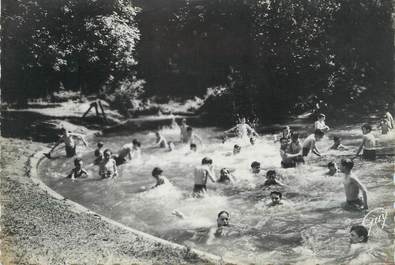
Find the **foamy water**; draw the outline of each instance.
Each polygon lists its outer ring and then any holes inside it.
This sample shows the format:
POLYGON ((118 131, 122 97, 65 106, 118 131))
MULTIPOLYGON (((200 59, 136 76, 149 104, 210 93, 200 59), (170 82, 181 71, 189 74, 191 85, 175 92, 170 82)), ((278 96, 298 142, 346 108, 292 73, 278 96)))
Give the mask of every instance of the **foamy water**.
MULTIPOLYGON (((349 245, 349 230, 352 225, 361 224, 364 213, 344 211, 340 206, 345 199, 341 173, 333 177, 325 176, 328 161, 337 161, 354 153, 361 138, 359 126, 350 126, 332 130, 328 135, 339 135, 344 139, 342 144, 350 146, 350 151, 327 151, 333 142, 326 136, 317 146, 325 156, 321 158, 310 155, 305 165, 291 169, 280 169, 279 143, 273 143, 273 135, 266 135, 257 140, 255 145, 251 146, 248 140, 233 139, 223 144, 219 141, 220 131, 215 128, 196 129, 196 133, 204 139, 204 146, 199 146, 198 153, 191 153, 188 146, 176 144, 176 150, 170 152, 158 149, 144 149, 155 142, 154 133, 145 132, 127 136, 115 136, 99 138, 107 147, 116 152, 120 147, 136 138, 142 142, 143 152, 141 159, 120 166, 120 176, 114 180, 99 180, 96 166, 92 166, 94 142, 89 150, 81 150, 85 168, 89 171, 90 178, 73 182, 65 177, 73 167, 73 160, 62 157, 44 162, 40 169, 40 175, 48 185, 66 197, 106 216, 129 226, 163 238, 211 252, 229 259, 258 264, 318 264, 366 264, 393 259, 393 215, 387 217, 387 227, 372 235, 368 243, 356 248, 349 245), (208 194, 203 198, 195 198, 191 196, 193 185, 193 168, 201 163, 203 156, 213 158, 217 175, 222 167, 232 168, 237 181, 232 186, 208 182, 208 194), (228 236, 208 240, 207 230, 216 226, 217 213, 222 210, 230 211, 232 226, 228 236), (259 188, 265 180, 264 173, 270 169, 275 169, 285 186, 266 189, 259 188), (144 191, 156 183, 151 175, 152 168, 160 166, 172 184, 144 191), (272 190, 283 191, 284 205, 273 207, 266 207, 272 190), (260 162, 263 169, 263 176, 254 176, 250 171, 250 164, 255 160, 260 162), (232 155, 232 148, 236 143, 242 146, 240 155, 232 155), (186 218, 181 219, 171 214, 175 210, 182 212, 186 218)), ((385 156, 372 163, 355 159, 354 173, 368 189, 369 208, 384 207, 393 208, 393 158, 385 156)), ((166 128, 161 132, 168 140, 179 141, 179 130, 166 128)), ((388 145, 394 135, 381 136, 377 131, 377 136, 382 145, 388 145)), ((58 154, 64 154, 62 148, 58 154)))

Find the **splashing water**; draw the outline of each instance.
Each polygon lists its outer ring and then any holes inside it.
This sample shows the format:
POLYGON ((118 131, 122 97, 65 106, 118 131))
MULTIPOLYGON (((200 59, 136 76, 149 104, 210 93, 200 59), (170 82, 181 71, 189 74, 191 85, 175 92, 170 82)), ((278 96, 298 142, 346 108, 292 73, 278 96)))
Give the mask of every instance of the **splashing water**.
MULTIPOLYGON (((252 147, 248 140, 234 139, 222 144, 219 130, 215 128, 205 128, 195 130, 204 140, 203 146, 199 146, 196 153, 189 151, 189 146, 178 143, 179 133, 178 129, 165 128, 161 133, 169 140, 176 142, 176 149, 172 151, 146 148, 154 143, 155 135, 149 132, 137 133, 131 136, 112 136, 96 139, 105 142, 105 147, 117 151, 121 146, 135 138, 142 142, 143 154, 141 158, 119 167, 120 176, 113 180, 99 180, 98 170, 93 164, 93 150, 83 150, 82 157, 90 178, 73 181, 64 178, 73 167, 73 159, 60 158, 46 161, 40 166, 40 175, 47 184, 64 196, 108 217, 132 227, 163 238, 211 252, 227 258, 244 262, 262 264, 268 263, 277 264, 337 264, 341 263, 368 264, 393 260, 393 217, 387 217, 387 226, 381 233, 370 236, 369 242, 361 248, 352 249, 349 243, 349 230, 352 225, 361 223, 365 213, 343 211, 340 205, 345 199, 341 173, 332 177, 325 176, 328 161, 340 162, 340 158, 354 154, 362 136, 358 126, 350 126, 334 130, 329 134, 342 136, 344 145, 351 147, 349 151, 327 151, 333 142, 326 136, 317 146, 325 156, 321 158, 310 156, 304 165, 291 169, 280 169, 279 144, 273 142, 273 135, 262 136, 252 147), (208 194, 202 198, 191 197, 193 185, 193 168, 201 163, 201 159, 206 156, 213 159, 217 176, 222 167, 232 168, 237 181, 232 185, 208 183, 208 194), (217 215, 222 209, 231 213, 231 232, 225 237, 208 240, 210 228, 215 227, 217 215), (274 168, 286 187, 260 188, 265 180, 264 171, 274 168), (154 167, 161 167, 172 184, 149 189, 155 182, 150 173, 154 167), (274 189, 283 192, 284 204, 276 207, 267 207, 269 195, 274 189), (264 172, 260 177, 249 172, 252 161, 259 161, 264 172), (233 144, 241 144, 241 153, 232 155, 233 144), (182 219, 173 215, 174 209, 184 215, 182 219)), ((353 173, 367 186, 370 210, 379 207, 392 208, 393 162, 390 157, 383 157, 374 162, 356 160, 353 173)), ((377 135, 383 146, 394 140, 392 135, 377 135)))

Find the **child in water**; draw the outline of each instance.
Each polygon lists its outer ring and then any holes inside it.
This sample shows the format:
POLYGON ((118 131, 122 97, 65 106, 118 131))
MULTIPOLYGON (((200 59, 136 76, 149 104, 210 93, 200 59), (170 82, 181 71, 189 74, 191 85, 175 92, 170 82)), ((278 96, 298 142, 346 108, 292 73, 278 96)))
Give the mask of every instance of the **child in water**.
POLYGON ((350 159, 341 159, 340 170, 344 174, 344 178, 343 182, 345 191, 346 198, 346 202, 342 205, 345 210, 355 210, 359 211, 364 209, 368 209, 367 198, 367 190, 365 186, 361 183, 357 177, 351 175, 351 171, 355 163, 350 159), (359 196, 360 191, 362 191, 363 201, 359 196))
POLYGON ((362 243, 366 243, 368 240, 368 231, 364 226, 358 225, 354 225, 356 226, 352 226, 350 230, 350 243, 353 244, 362 243))
POLYGON ((325 174, 329 176, 335 176, 333 175, 337 174, 338 170, 337 164, 334 162, 329 162, 327 166, 329 171, 325 174))
POLYGON ((94 152, 95 157, 96 157, 94 161, 94 164, 97 165, 101 162, 104 157, 103 155, 103 151, 102 149, 104 145, 103 142, 98 142, 97 144, 97 148, 94 152))
POLYGON ((230 184, 235 182, 236 180, 236 178, 231 174, 230 170, 226 168, 222 168, 220 172, 220 176, 218 180, 216 181, 219 183, 226 184, 230 184))
POLYGON ((341 141, 342 139, 338 136, 334 136, 333 139, 333 145, 329 148, 332 150, 339 150, 341 151, 348 150, 348 148, 342 144, 341 145, 341 141))
POLYGON ((83 178, 88 177, 88 175, 87 171, 82 168, 83 162, 81 158, 76 158, 74 161, 75 168, 73 169, 67 177, 67 178, 71 178, 73 181, 77 178, 83 178))
POLYGON ((357 157, 363 149, 363 153, 362 155, 363 159, 372 161, 376 159, 376 140, 374 136, 371 131, 372 131, 372 127, 368 124, 364 124, 361 128, 363 133, 363 137, 362 142, 357 151, 356 156, 357 157))
POLYGON ((109 149, 106 149, 104 152, 104 159, 101 161, 99 169, 99 176, 104 179, 105 178, 114 178, 118 176, 118 170, 116 165, 116 161, 111 157, 112 153, 109 149))
POLYGON ((263 185, 264 186, 270 186, 275 185, 284 186, 284 184, 277 180, 276 179, 277 174, 275 170, 268 170, 266 174, 266 180, 263 185))
POLYGON ((271 201, 272 202, 267 205, 269 207, 280 205, 284 204, 281 202, 282 198, 282 193, 278 191, 272 191, 270 194, 271 201))
POLYGON ((161 168, 157 167, 155 167, 152 172, 152 176, 155 178, 156 182, 156 184, 151 188, 155 188, 161 185, 167 184, 170 183, 168 179, 164 176, 162 175, 163 171, 161 168))

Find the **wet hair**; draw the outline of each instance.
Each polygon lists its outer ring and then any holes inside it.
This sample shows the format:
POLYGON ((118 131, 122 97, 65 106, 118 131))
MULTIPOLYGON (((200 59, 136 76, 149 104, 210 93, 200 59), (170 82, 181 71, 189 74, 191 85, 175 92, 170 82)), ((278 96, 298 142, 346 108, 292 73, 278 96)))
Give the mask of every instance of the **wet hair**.
POLYGON ((272 175, 276 176, 276 171, 274 170, 268 170, 266 174, 266 177, 272 176, 272 175))
POLYGON ((261 167, 260 166, 261 164, 257 161, 253 161, 251 164, 251 168, 261 167))
POLYGON ((278 195, 281 200, 282 196, 282 193, 278 191, 272 191, 270 194, 270 196, 274 195, 278 195))
POLYGON ((335 141, 339 141, 342 139, 338 136, 334 136, 333 139, 335 141))
POLYGON ((350 232, 355 231, 358 236, 361 237, 362 235, 363 239, 362 242, 367 242, 368 240, 368 230, 363 226, 359 225, 355 225, 351 227, 350 232))
POLYGON ((195 143, 191 143, 190 146, 190 148, 197 148, 197 145, 195 143))
POLYGON ((109 152, 111 156, 112 152, 110 149, 105 149, 103 153, 104 156, 104 154, 109 152))
POLYGON ((368 131, 370 132, 372 130, 372 126, 369 124, 365 124, 361 126, 363 127, 361 128, 364 128, 368 131))
POLYGON ((330 167, 334 167, 335 165, 336 164, 332 161, 327 164, 328 169, 330 167))
POLYGON ((140 142, 136 140, 133 144, 138 147, 141 147, 141 143, 140 142))
POLYGON ((78 164, 83 161, 82 160, 81 158, 77 158, 74 160, 74 165, 77 166, 77 164, 78 164))
POLYGON ((290 130, 290 127, 288 126, 284 126, 286 127, 283 127, 282 131, 283 129, 283 131, 286 130, 290 130))
POLYGON ((241 146, 237 144, 235 144, 234 147, 234 149, 241 149, 241 146))
POLYGON ((213 160, 212 159, 208 157, 204 157, 202 160, 202 165, 211 164, 213 163, 213 160))
POLYGON ((132 142, 134 144, 135 144, 139 143, 137 139, 133 139, 132 142))
POLYGON ((351 170, 353 168, 354 164, 354 162, 350 159, 342 159, 341 161, 341 165, 345 167, 349 170, 351 170))
POLYGON ((321 113, 318 115, 318 119, 323 118, 327 117, 324 115, 326 114, 321 113))
POLYGON ((100 148, 104 146, 103 141, 102 143, 101 141, 97 143, 97 147, 100 148))
POLYGON ((224 214, 227 214, 228 217, 230 217, 230 213, 228 211, 224 210, 223 210, 219 212, 217 216, 219 218, 222 214, 226 213, 224 214))
POLYGON ((229 173, 231 173, 228 171, 230 170, 226 168, 222 168, 220 171, 220 174, 229 173))
POLYGON ((186 129, 186 131, 192 131, 193 130, 192 127, 188 126, 186 129))
POLYGON ((324 132, 322 130, 318 129, 316 129, 314 133, 314 135, 322 137, 324 136, 324 132))
POLYGON ((152 176, 156 176, 162 174, 163 172, 163 170, 161 168, 157 167, 155 167, 152 172, 152 176))
POLYGON ((297 140, 299 137, 299 133, 295 132, 291 134, 291 139, 293 140, 297 140))

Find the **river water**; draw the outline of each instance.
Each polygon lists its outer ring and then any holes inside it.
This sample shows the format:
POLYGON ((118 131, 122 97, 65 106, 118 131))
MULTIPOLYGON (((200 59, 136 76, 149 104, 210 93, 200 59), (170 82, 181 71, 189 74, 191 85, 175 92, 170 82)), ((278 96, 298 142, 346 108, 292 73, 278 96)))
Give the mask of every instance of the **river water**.
MULTIPOLYGON (((143 153, 141 158, 119 167, 120 175, 116 180, 100 180, 96 168, 93 164, 95 142, 90 143, 90 148, 79 150, 91 177, 73 182, 65 177, 73 167, 73 160, 63 157, 63 149, 58 150, 59 158, 44 161, 39 168, 39 175, 46 184, 64 196, 97 212, 131 227, 171 241, 210 252, 228 259, 246 263, 267 264, 370 264, 377 262, 393 262, 394 237, 393 196, 393 156, 381 156, 374 163, 356 159, 353 172, 368 189, 369 210, 384 206, 388 212, 384 228, 372 229, 368 244, 349 245, 349 230, 352 225, 361 224, 365 213, 344 211, 340 206, 345 199, 341 173, 333 177, 325 176, 328 161, 340 162, 341 157, 347 157, 354 153, 361 139, 360 123, 352 126, 340 126, 329 133, 317 146, 325 156, 321 158, 310 155, 305 164, 297 168, 289 169, 280 169, 279 143, 274 143, 272 134, 263 135, 252 147, 248 140, 233 139, 223 144, 220 139, 221 130, 217 128, 200 128, 195 131, 205 141, 195 154, 189 151, 189 147, 176 142, 176 149, 172 152, 148 148, 155 140, 154 133, 146 131, 129 135, 111 135, 94 139, 104 142, 106 148, 116 151, 124 144, 136 139, 142 141, 143 153), (201 163, 203 156, 208 156, 213 159, 217 173, 223 167, 233 168, 237 182, 232 185, 208 183, 209 193, 203 198, 195 198, 191 196, 193 185, 193 168, 201 163), (222 210, 230 211, 230 226, 225 236, 218 238, 209 237, 209 229, 216 226, 217 213, 222 210), (160 166, 164 171, 164 175, 173 183, 143 192, 144 188, 151 187, 155 182, 151 175, 152 168, 160 166), (265 181, 264 172, 274 168, 285 186, 266 189, 259 187, 265 181), (333 135, 342 136, 344 145, 351 147, 349 151, 328 151, 333 135), (269 195, 274 189, 283 192, 284 205, 268 208, 269 195), (259 161, 263 170, 263 176, 254 176, 250 171, 251 161, 259 161), (235 143, 242 145, 241 154, 231 155, 235 143), (175 209, 186 216, 182 219, 171 214, 175 209)), ((162 133, 168 140, 179 141, 179 129, 163 128, 162 133)), ((393 134, 381 135, 379 131, 374 131, 381 146, 387 146, 393 143, 393 134)), ((299 128, 303 135, 307 135, 306 126, 302 124, 299 128)), ((394 154, 393 147, 382 152, 394 154)))

